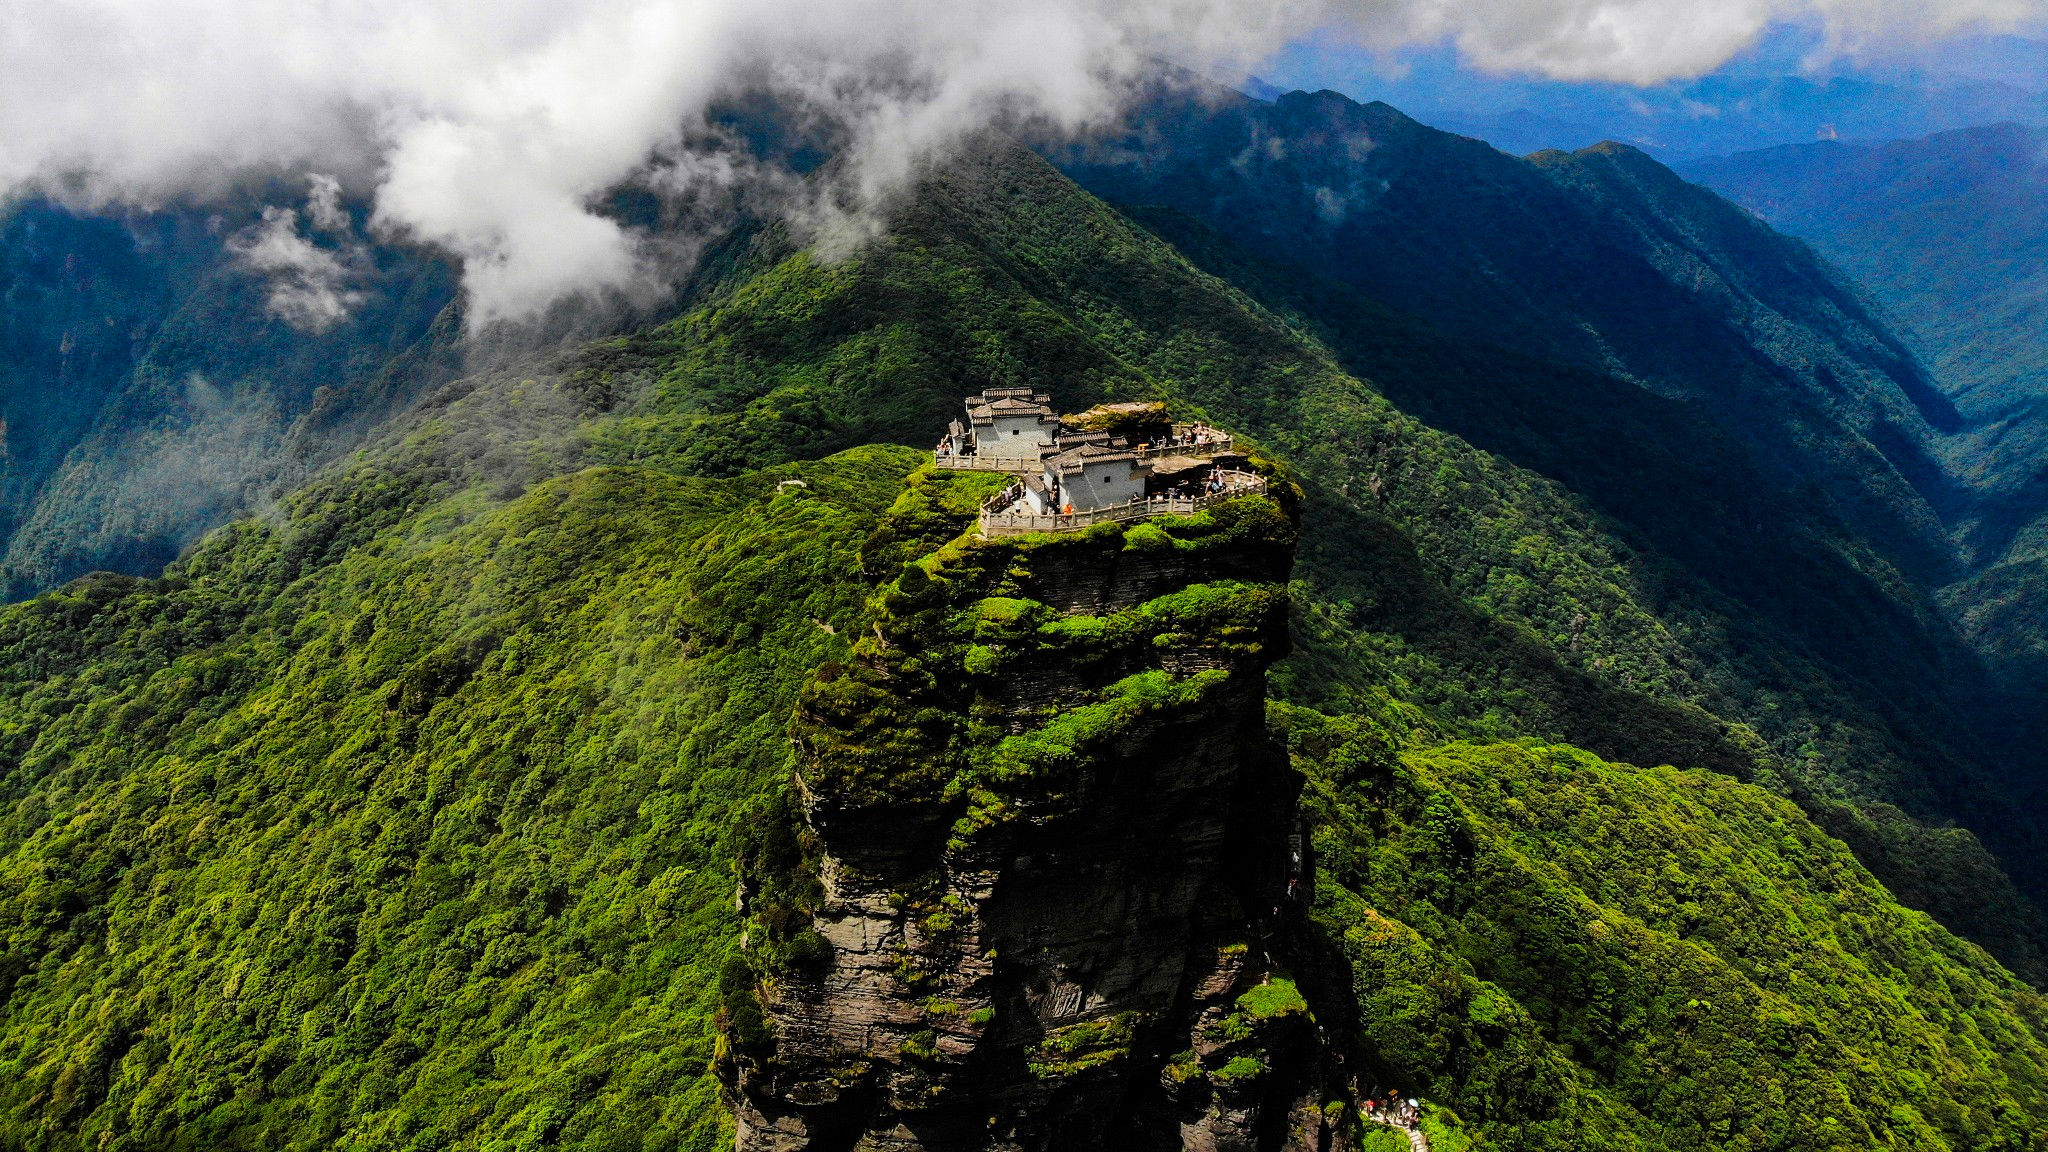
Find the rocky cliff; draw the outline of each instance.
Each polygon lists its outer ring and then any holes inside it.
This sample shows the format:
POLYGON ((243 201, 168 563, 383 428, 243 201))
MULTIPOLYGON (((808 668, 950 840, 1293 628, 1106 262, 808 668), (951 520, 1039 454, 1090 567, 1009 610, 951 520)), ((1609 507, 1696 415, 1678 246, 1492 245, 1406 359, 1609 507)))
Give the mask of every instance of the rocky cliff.
MULTIPOLYGON (((725 1071, 737 1110, 741 1150, 848 1149, 1329 1148, 1339 1137, 1321 1109, 1343 1077, 1289 969, 1310 871, 1295 824, 1299 781, 1264 731, 1264 671, 1287 645, 1285 586, 1296 532, 1291 491, 1233 502, 1196 517, 997 542, 961 536, 907 563, 876 597, 871 628, 848 665, 823 668, 806 692, 795 727, 801 762, 788 811, 767 820, 743 868, 742 908, 750 917, 748 960, 727 971, 725 1071)), ((932 476, 897 508, 897 520, 916 520, 951 479, 932 476)))

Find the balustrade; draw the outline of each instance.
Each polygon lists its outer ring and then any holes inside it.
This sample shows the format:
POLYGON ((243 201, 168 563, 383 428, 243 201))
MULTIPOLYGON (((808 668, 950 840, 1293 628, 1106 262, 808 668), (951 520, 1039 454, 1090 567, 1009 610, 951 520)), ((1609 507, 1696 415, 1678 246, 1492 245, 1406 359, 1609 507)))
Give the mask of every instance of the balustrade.
POLYGON ((1069 513, 1036 513, 1019 510, 1023 489, 1021 484, 1012 485, 983 504, 979 517, 980 531, 987 536, 1017 535, 1026 533, 1076 531, 1101 523, 1123 522, 1158 515, 1187 515, 1234 497, 1265 491, 1268 483, 1256 474, 1233 471, 1223 473, 1224 488, 1191 496, 1168 495, 1139 498, 1125 504, 1069 513))
MULTIPOLYGON (((1038 470, 1042 461, 1037 457, 1008 457, 934 452, 935 467, 950 470, 1028 472, 1038 470)), ((1140 460, 1147 460, 1175 456, 1204 458, 1227 454, 1233 450, 1233 438, 1226 435, 1209 435, 1202 439, 1141 446, 1131 450, 1140 460)))

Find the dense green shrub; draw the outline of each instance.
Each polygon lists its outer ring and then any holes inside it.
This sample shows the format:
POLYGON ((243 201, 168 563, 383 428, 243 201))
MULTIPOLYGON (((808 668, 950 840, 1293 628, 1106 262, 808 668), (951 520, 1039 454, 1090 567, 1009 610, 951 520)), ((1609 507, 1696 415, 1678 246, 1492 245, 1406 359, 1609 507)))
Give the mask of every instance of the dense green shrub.
POLYGON ((1351 967, 1364 1036, 1377 1056, 1435 1098, 1452 1102, 1501 1148, 2029 1148, 2048 1134, 2048 1000, 1922 915, 1903 909, 1850 855, 1785 800, 1713 773, 1609 764, 1578 750, 1536 743, 1455 746, 1388 759, 1384 737, 1365 725, 1285 708, 1276 712, 1309 779, 1321 867, 1316 917, 1351 967))
MULTIPOLYGON (((717 1013, 748 1043, 767 1041, 744 962, 732 961, 734 857, 761 859, 793 876, 801 848, 766 835, 791 758, 781 734, 803 677, 845 650, 867 594, 855 557, 916 460, 900 450, 868 450, 788 473, 810 485, 688 482, 646 471, 597 470, 567 477, 466 522, 396 520, 330 566, 296 578, 275 560, 318 515, 222 535, 164 583, 100 581, 0 615, 0 632, 15 678, 43 673, 0 705, 9 748, 0 916, 7 928, 0 1144, 15 1147, 481 1147, 544 1130, 562 1145, 717 1147, 728 1122, 706 1071, 717 1013)), ((783 945, 801 963, 802 937, 783 945)))

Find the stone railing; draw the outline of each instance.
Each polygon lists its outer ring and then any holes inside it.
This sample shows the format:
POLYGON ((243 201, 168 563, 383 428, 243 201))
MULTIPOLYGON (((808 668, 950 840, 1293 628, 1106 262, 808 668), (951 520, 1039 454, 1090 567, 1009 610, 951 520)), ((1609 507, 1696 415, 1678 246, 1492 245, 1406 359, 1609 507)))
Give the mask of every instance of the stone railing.
POLYGON ((1021 500, 1025 491, 1025 485, 1020 481, 1012 483, 996 494, 983 501, 979 509, 979 515, 984 519, 1002 509, 1007 508, 1021 500))
POLYGON ((1135 450, 1140 459, 1150 459, 1171 456, 1205 457, 1226 454, 1232 451, 1233 438, 1227 435, 1213 434, 1201 438, 1162 444, 1145 445, 1135 450))
POLYGON ((1077 531, 1097 524, 1130 521, 1163 514, 1189 515, 1227 499, 1265 491, 1268 483, 1256 474, 1234 471, 1223 472, 1223 489, 1190 496, 1162 496, 1139 498, 1125 504, 1071 513, 1034 513, 1021 508, 1022 485, 1013 485, 983 504, 978 521, 983 535, 992 537, 1039 532, 1077 531))
POLYGON ((1017 457, 986 457, 974 455, 957 455, 935 452, 934 459, 935 466, 941 469, 983 471, 993 471, 1019 473, 1035 471, 1040 467, 1040 457, 1034 456, 1029 458, 1017 457))
MULTIPOLYGON (((1042 462, 1040 456, 1020 457, 987 456, 934 452, 934 464, 939 469, 1023 473, 1037 470, 1042 462)), ((1201 438, 1141 446, 1132 450, 1139 459, 1155 459, 1175 456, 1203 458, 1226 454, 1233 450, 1233 437, 1208 433, 1201 438)))

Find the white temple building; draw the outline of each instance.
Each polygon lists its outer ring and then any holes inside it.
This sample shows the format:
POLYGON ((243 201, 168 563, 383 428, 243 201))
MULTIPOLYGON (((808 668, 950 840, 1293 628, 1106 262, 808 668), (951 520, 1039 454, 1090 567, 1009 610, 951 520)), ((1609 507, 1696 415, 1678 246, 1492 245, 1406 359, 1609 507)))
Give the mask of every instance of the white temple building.
POLYGON ((968 425, 963 428, 957 420, 948 428, 948 440, 955 455, 970 452, 984 459, 1037 461, 1045 450, 1054 446, 1061 422, 1051 405, 1051 397, 1022 387, 987 388, 983 393, 966 398, 968 425))
POLYGON ((1052 407, 1050 396, 1023 388, 990 388, 966 399, 967 424, 953 419, 934 451, 936 468, 1006 472, 1015 480, 982 504, 978 524, 985 535, 1076 531, 1098 523, 1127 521, 1148 516, 1193 513, 1220 501, 1267 489, 1265 478, 1243 468, 1246 459, 1234 452, 1233 437, 1205 424, 1172 424, 1157 401, 1097 406, 1065 426, 1052 407), (1113 423, 1148 438, 1138 445, 1101 427, 1113 423))
POLYGON ((1152 468, 1123 443, 1100 433, 1082 437, 1062 437, 1058 452, 1043 459, 1040 473, 1026 476, 1024 500, 1035 513, 1074 513, 1127 504, 1143 498, 1152 468))

